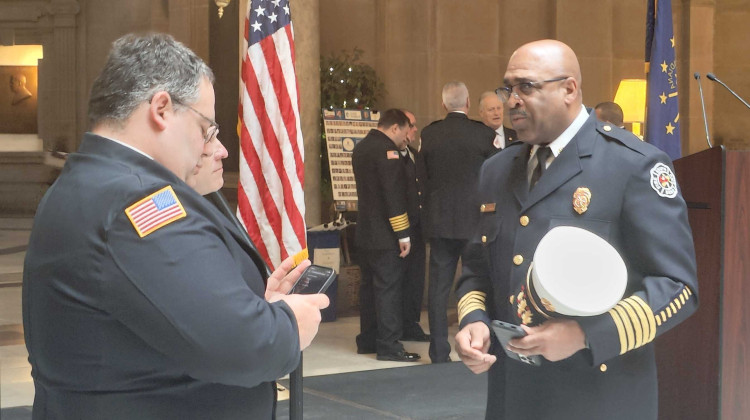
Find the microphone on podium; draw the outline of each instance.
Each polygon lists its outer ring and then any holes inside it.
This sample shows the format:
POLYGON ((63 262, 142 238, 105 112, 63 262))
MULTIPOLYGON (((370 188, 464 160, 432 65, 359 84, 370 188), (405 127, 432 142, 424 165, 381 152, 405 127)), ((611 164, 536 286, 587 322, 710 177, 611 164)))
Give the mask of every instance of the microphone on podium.
POLYGON ((706 76, 709 80, 714 81, 720 84, 739 100, 747 107, 750 108, 750 104, 749 104, 723 82, 717 78, 716 77, 713 73, 707 73, 706 76))
POLYGON ((700 95, 700 99, 702 110, 705 130, 706 134, 706 138, 709 149, 713 147, 710 140, 709 131, 706 113, 704 98, 702 87, 700 80, 700 76, 699 72, 695 72, 694 77, 697 81, 699 88, 700 95))

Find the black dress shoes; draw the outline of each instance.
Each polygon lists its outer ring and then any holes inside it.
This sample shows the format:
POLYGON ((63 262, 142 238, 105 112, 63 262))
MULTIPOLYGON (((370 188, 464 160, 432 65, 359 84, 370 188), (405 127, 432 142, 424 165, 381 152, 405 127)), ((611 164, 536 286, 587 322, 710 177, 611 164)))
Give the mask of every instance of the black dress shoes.
POLYGON ((404 351, 400 351, 400 352, 388 354, 382 354, 384 355, 378 354, 377 356, 377 360, 386 361, 411 362, 415 362, 421 359, 420 355, 416 353, 411 353, 404 351))

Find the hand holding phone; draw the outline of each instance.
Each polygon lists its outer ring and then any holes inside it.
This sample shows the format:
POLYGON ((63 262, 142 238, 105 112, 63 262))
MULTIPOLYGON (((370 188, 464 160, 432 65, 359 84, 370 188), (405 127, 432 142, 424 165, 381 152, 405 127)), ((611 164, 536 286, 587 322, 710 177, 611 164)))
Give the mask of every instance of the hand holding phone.
POLYGON ((508 350, 508 342, 512 339, 526 336, 526 333, 520 326, 503 322, 498 320, 492 320, 491 326, 494 333, 506 354, 510 358, 534 366, 541 366, 541 356, 537 355, 531 356, 525 356, 508 350))
POLYGON ((324 293, 333 281, 336 276, 335 272, 332 268, 315 265, 310 265, 300 276, 287 294, 311 294, 324 293))

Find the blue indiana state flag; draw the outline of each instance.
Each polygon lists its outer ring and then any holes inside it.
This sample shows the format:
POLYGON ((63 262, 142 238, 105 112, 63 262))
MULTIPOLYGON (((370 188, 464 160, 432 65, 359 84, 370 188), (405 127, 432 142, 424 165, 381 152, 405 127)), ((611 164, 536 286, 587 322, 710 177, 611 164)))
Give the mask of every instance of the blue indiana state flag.
POLYGON ((646 140, 668 154, 673 161, 681 156, 677 78, 675 54, 675 41, 673 31, 671 0, 649 0, 646 40, 646 52, 645 56, 647 77, 647 97, 646 140))

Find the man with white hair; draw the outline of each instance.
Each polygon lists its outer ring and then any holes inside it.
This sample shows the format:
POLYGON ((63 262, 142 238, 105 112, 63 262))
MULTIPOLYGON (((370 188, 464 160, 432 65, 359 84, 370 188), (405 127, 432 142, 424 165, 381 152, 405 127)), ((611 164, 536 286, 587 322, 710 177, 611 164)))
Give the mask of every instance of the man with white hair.
POLYGON ((428 303, 429 326, 431 336, 429 354, 433 363, 449 362, 450 345, 448 341, 447 304, 459 257, 463 256, 465 248, 479 215, 474 199, 480 168, 485 160, 496 151, 492 143, 496 133, 481 122, 469 119, 467 115, 470 106, 468 89, 463 82, 449 82, 444 87, 442 93, 443 106, 448 113, 445 119, 434 122, 424 128, 421 134, 423 155, 427 177, 427 234, 430 244, 428 303))
POLYGON ((496 135, 493 144, 497 150, 503 150, 509 143, 517 139, 517 135, 515 130, 508 128, 503 125, 504 113, 504 106, 498 95, 492 91, 486 91, 480 95, 479 104, 479 114, 483 123, 495 131, 496 135))

